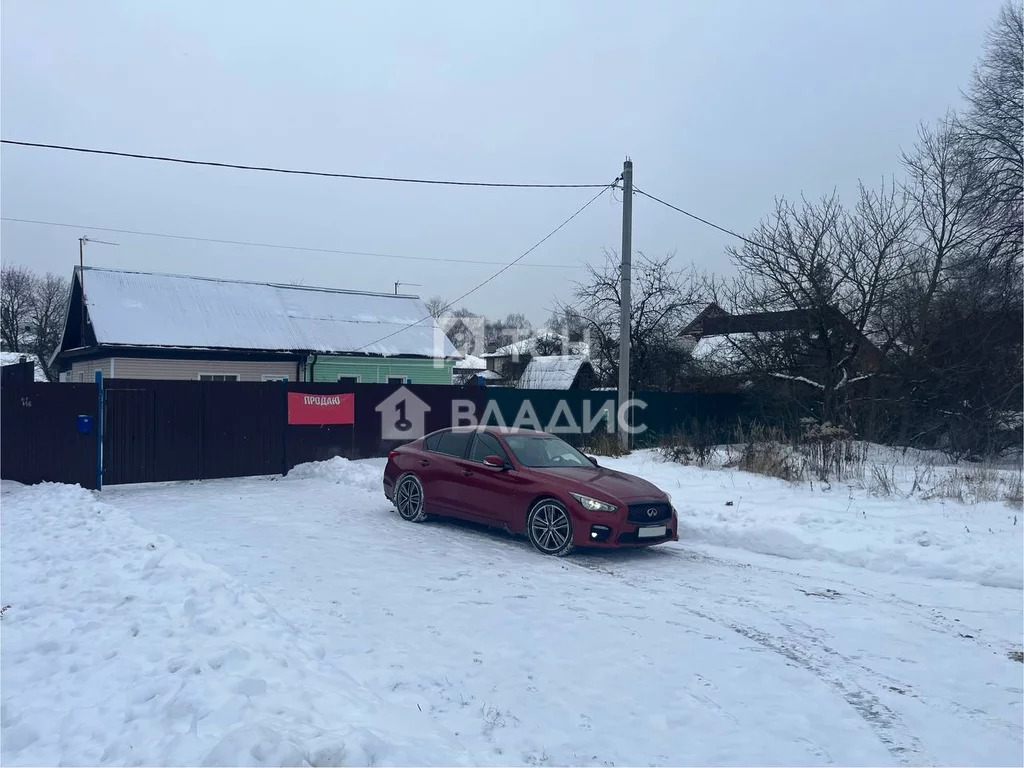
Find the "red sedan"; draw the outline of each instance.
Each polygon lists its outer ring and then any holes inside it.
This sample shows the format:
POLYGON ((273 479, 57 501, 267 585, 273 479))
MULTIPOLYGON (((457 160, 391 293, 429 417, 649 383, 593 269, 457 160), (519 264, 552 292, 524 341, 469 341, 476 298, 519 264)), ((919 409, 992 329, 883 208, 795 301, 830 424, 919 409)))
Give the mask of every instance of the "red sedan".
POLYGON ((677 518, 669 496, 654 485, 638 477, 598 466, 596 462, 553 434, 535 431, 469 427, 441 429, 390 452, 383 475, 384 495, 394 503, 402 519, 419 523, 431 515, 454 517, 500 527, 517 534, 525 533, 536 548, 545 555, 564 556, 577 546, 608 547, 638 547, 678 540, 677 518))

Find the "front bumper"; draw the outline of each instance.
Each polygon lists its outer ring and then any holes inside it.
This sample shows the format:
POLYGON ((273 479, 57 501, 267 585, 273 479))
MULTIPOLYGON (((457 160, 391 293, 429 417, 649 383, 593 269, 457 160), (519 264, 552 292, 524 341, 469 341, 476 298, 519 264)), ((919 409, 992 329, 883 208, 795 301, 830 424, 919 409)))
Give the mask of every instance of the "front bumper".
POLYGON ((574 542, 577 546, 609 549, 623 547, 644 547, 678 540, 678 519, 674 508, 670 518, 660 520, 649 525, 665 526, 665 536, 640 538, 639 529, 650 526, 628 520, 626 512, 614 513, 591 512, 581 509, 577 506, 572 511, 574 534, 574 542))

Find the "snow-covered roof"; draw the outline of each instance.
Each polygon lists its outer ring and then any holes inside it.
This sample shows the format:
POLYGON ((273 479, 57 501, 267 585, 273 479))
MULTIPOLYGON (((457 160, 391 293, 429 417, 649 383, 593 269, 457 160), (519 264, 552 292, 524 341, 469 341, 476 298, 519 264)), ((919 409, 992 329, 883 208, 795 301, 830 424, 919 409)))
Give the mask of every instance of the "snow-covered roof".
POLYGON ((86 304, 98 344, 159 347, 297 351, 450 357, 459 355, 418 297, 321 288, 125 271, 86 267, 85 274, 86 304))
POLYGON ((584 355, 588 353, 587 345, 582 342, 569 342, 568 337, 548 330, 542 330, 530 337, 498 348, 494 351, 483 355, 484 358, 519 356, 532 355, 535 351, 539 341, 550 342, 560 344, 563 350, 573 355, 584 355))
POLYGON ((705 366, 727 369, 734 369, 742 366, 746 359, 736 345, 753 338, 754 334, 742 333, 728 335, 704 336, 697 340, 690 351, 693 360, 705 366))
POLYGON ((541 356, 533 357, 527 365, 519 381, 519 389, 543 389, 566 390, 570 388, 575 380, 582 366, 587 362, 587 357, 580 355, 569 355, 565 356, 541 356))
POLYGON ((41 363, 37 356, 31 353, 2 351, 0 354, 0 366, 5 366, 21 363, 21 358, 25 358, 27 362, 33 363, 34 367, 34 380, 38 382, 44 382, 48 381, 41 363))
POLYGON ((486 360, 481 357, 467 354, 460 360, 455 363, 454 368, 457 369, 480 370, 486 369, 486 360))
POLYGON ((456 367, 452 372, 453 383, 458 384, 467 384, 475 381, 481 378, 487 381, 497 381, 504 380, 500 373, 489 370, 482 370, 460 369, 456 367))

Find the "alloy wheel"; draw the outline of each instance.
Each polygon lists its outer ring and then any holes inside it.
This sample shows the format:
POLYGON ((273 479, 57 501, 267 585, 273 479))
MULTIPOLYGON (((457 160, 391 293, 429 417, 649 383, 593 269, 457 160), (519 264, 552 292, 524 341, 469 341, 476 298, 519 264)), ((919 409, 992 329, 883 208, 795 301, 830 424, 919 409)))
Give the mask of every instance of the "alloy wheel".
POLYGON ((400 515, 403 519, 412 522, 420 522, 426 518, 424 511, 424 498, 422 485, 416 475, 406 475, 398 483, 395 494, 395 504, 400 515))
POLYGON ((567 510, 558 502, 551 500, 542 500, 533 509, 529 517, 529 536, 534 546, 544 554, 555 555, 563 555, 572 550, 572 525, 567 510))

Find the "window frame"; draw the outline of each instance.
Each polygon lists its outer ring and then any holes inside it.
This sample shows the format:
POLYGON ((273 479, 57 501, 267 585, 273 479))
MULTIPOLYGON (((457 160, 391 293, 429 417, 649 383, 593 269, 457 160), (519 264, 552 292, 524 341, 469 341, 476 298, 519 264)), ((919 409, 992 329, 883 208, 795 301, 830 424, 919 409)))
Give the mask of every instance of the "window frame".
POLYGON ((241 380, 239 373, 226 373, 200 372, 197 375, 197 381, 232 383, 239 383, 241 380), (219 378, 212 378, 214 377, 221 377, 219 378), (227 377, 234 377, 232 378, 225 378, 227 377))
POLYGON ((452 429, 448 429, 439 441, 439 447, 432 452, 455 459, 467 459, 470 447, 475 435, 471 432, 463 432, 452 429), (443 443, 443 438, 457 435, 461 437, 465 435, 469 438, 466 442, 460 455, 440 450, 440 448, 443 443))
POLYGON ((439 430, 424 437, 423 447, 425 451, 433 453, 440 453, 436 450, 436 446, 440 443, 441 436, 452 430, 448 429, 439 430), (433 437, 435 441, 435 447, 430 446, 427 441, 433 437))
POLYGON ((289 382, 290 378, 288 374, 261 374, 261 382, 267 382, 282 381, 289 382))
POLYGON ((361 383, 361 374, 338 374, 337 376, 336 383, 361 383))
MULTIPOLYGON (((484 431, 479 431, 474 434, 467 456, 467 460, 480 464, 484 464, 483 457, 476 459, 473 456, 476 445, 478 441, 482 443, 485 436, 490 438, 497 446, 498 450, 492 454, 501 456, 507 465, 512 465, 511 459, 508 454, 508 452, 498 439, 494 435, 484 431)), ((483 455, 492 455, 490 452, 483 455)))

